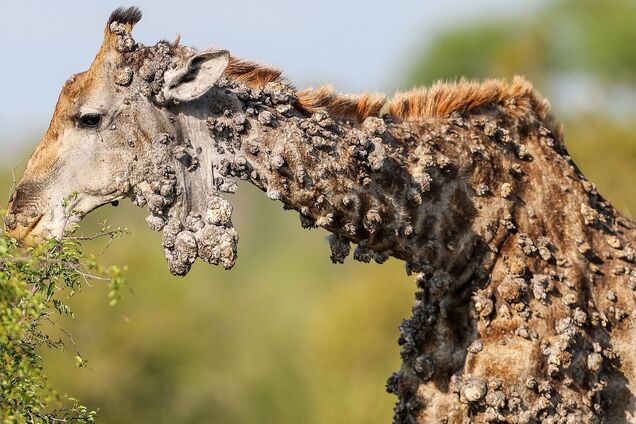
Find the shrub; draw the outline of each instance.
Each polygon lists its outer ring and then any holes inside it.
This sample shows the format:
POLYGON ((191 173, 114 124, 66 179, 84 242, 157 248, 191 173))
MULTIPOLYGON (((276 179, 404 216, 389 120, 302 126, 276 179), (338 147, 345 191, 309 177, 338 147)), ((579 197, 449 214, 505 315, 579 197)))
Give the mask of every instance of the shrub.
MULTIPOLYGON (((60 394, 48 383, 40 353, 44 349, 62 349, 70 342, 75 349, 73 339, 54 321, 61 316, 75 317, 67 301, 85 285, 90 285, 91 281, 108 282, 110 289, 109 296, 111 305, 117 303, 121 297, 121 290, 125 283, 122 270, 114 266, 105 268, 99 265, 93 255, 82 253, 81 242, 89 238, 66 238, 61 241, 49 240, 34 248, 22 249, 3 232, 0 236, 0 423, 56 423, 60 422, 83 423, 94 423, 97 412, 84 406, 74 397, 60 394), (56 339, 50 335, 57 327, 65 336, 56 339)), ((98 235, 89 239, 104 236, 114 238, 125 230, 107 228, 98 235)), ((78 352, 75 358, 77 367, 83 367, 88 362, 78 352)))

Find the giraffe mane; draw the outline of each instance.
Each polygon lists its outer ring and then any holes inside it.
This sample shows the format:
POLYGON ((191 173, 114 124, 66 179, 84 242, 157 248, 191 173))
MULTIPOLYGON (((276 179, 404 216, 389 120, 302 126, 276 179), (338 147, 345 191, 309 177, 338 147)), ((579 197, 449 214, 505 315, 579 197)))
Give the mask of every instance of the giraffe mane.
POLYGON ((297 93, 299 106, 304 110, 308 112, 313 112, 326 111, 333 119, 340 120, 347 120, 359 123, 370 116, 380 116, 381 111, 386 102, 385 96, 380 93, 372 93, 366 92, 358 95, 337 93, 331 85, 324 85, 315 89, 311 88, 306 89, 297 93))
POLYGON ((224 72, 228 78, 240 81, 253 88, 261 88, 270 82, 282 81, 282 71, 271 67, 252 62, 231 57, 227 67, 224 72))
MULTIPOLYGON (((297 91, 297 106, 306 113, 325 112, 334 120, 347 120, 358 123, 371 116, 388 115, 396 121, 413 121, 428 117, 448 116, 455 112, 466 112, 491 105, 503 105, 512 116, 522 117, 534 112, 539 120, 554 134, 557 139, 562 139, 562 129, 553 116, 548 102, 524 77, 516 76, 510 81, 491 79, 480 81, 461 79, 456 82, 438 82, 429 87, 422 87, 403 92, 398 92, 389 101, 382 93, 368 92, 360 94, 346 94, 336 92, 332 86, 328 85, 297 91)), ((283 77, 280 70, 253 62, 232 57, 225 73, 228 78, 240 81, 253 88, 263 88, 268 82, 279 82, 290 84, 283 77)))
POLYGON ((387 114, 400 121, 411 121, 430 116, 448 116, 455 112, 465 112, 492 105, 501 105, 513 116, 521 118, 532 113, 554 134, 557 139, 562 139, 562 129, 552 114, 549 102, 523 77, 515 76, 510 82, 505 80, 493 79, 482 81, 471 81, 463 78, 456 82, 438 82, 429 87, 418 88, 405 92, 398 92, 388 103, 386 107, 387 114))

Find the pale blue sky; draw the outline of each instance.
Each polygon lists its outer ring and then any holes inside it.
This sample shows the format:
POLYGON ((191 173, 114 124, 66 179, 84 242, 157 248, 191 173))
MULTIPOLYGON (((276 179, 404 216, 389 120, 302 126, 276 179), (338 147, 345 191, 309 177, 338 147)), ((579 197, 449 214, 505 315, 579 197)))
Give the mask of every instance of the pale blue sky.
MULTIPOLYGON (((184 44, 200 48, 215 46, 227 48, 236 56, 252 59, 284 69, 286 75, 300 87, 329 81, 342 91, 391 90, 397 86, 412 60, 413 52, 444 27, 478 18, 526 13, 542 0, 483 0, 433 1, 325 0, 308 2, 299 0, 169 1, 136 0, 132 3, 143 9, 144 17, 134 30, 136 40, 150 45, 161 39, 172 39, 180 32, 184 44)), ((8 147, 23 149, 34 144, 46 128, 62 85, 69 76, 88 67, 100 45, 106 20, 113 9, 124 4, 120 0, 92 2, 76 0, 41 1, 27 0, 0 0, 0 39, 4 40, 0 60, 0 80, 3 84, 0 100, 0 145, 6 153, 8 147)))

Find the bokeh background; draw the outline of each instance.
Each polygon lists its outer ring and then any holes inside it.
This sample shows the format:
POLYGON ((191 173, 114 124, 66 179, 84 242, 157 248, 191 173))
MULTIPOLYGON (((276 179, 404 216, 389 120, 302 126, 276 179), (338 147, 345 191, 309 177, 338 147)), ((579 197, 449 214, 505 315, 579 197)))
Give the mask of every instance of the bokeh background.
MULTIPOLYGON (((390 423, 393 397, 384 391, 385 379, 398 368, 397 326, 410 312, 414 288, 401 263, 331 265, 324 230, 301 231, 296 213, 287 212, 249 185, 241 185, 233 199, 236 225, 241 235, 238 265, 230 272, 198 263, 186 278, 170 277, 161 255, 160 236, 143 225, 144 212, 124 201, 119 208, 105 207, 86 219, 82 231, 90 234, 101 220, 129 228, 132 235, 117 241, 103 253, 104 243, 89 246, 105 263, 128 264, 130 287, 122 304, 109 307, 105 287, 96 282, 73 300, 77 319, 59 323, 72 333, 76 345, 61 353, 43 352, 53 385, 80 398, 84 403, 99 410, 101 423, 390 423), (87 368, 74 369, 73 353, 77 348, 88 361, 87 368)), ((223 46, 236 55, 280 67, 300 87, 329 81, 342 91, 405 89, 440 79, 502 77, 524 74, 551 100, 558 118, 566 124, 566 143, 576 163, 620 211, 633 218, 636 207, 636 0, 476 1, 289 1, 176 2, 137 1, 146 15, 135 30, 135 39, 148 44, 181 33, 183 43, 198 47, 223 46)), ((0 0, 2 52, 0 56, 0 203, 6 204, 13 179, 19 177, 28 156, 46 128, 62 83, 72 74, 88 67, 100 44, 104 22, 119 2, 0 0)))

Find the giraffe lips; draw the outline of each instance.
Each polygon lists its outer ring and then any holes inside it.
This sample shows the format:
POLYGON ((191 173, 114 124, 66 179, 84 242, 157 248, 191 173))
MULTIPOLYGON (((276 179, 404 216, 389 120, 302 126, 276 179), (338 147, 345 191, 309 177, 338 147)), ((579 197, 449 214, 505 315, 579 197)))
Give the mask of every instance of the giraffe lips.
POLYGON ((7 233, 12 237, 18 241, 21 245, 25 247, 29 247, 33 246, 37 244, 37 237, 34 237, 34 231, 43 218, 43 215, 39 215, 25 226, 21 224, 16 225, 12 228, 7 224, 7 233))
MULTIPOLYGON (((15 230, 11 230, 7 224, 8 231, 13 237, 17 239, 25 246, 33 246, 37 244, 42 240, 50 237, 58 239, 62 238, 66 231, 70 229, 69 224, 78 224, 87 214, 103 205, 110 204, 116 207, 124 196, 113 192, 106 199, 100 200, 88 198, 80 196, 67 206, 58 205, 47 213, 37 216, 25 226, 16 225, 15 230), (67 213, 70 209, 74 212, 71 214, 67 213)), ((13 225, 12 220, 8 223, 13 225)))

